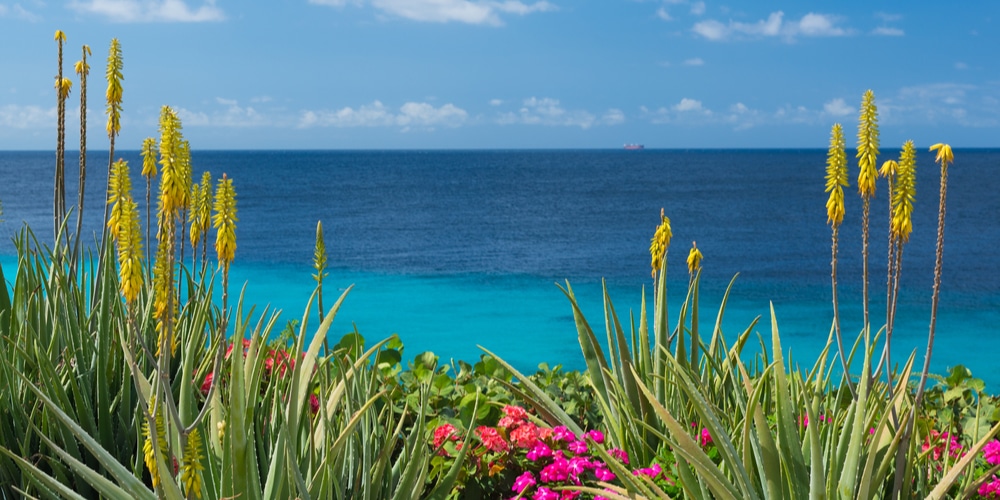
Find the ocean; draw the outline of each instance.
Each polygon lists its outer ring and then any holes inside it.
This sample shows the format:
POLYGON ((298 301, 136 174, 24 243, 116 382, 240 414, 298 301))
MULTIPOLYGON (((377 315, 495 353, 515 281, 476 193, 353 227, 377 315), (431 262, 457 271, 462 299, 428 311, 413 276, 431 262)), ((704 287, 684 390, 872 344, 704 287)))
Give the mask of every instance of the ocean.
MULTIPOLYGON (((730 342, 759 316, 756 328, 770 347, 769 304, 774 305, 784 347, 804 370, 811 367, 829 335, 832 313, 830 282, 831 230, 826 223, 824 181, 826 150, 647 150, 453 151, 194 151, 192 161, 197 180, 203 170, 233 178, 238 200, 237 252, 231 281, 234 293, 245 283, 245 302, 282 310, 280 325, 301 317, 315 284, 311 276, 316 222, 322 220, 329 259, 324 301, 330 305, 343 288, 354 286, 334 324, 333 341, 356 328, 370 342, 397 333, 405 345, 404 360, 430 350, 447 360, 477 361, 483 346, 528 372, 543 362, 569 369, 584 369, 569 301, 555 284, 571 284, 594 331, 603 339, 602 279, 623 319, 638 312, 643 290, 652 304, 648 247, 662 207, 671 221, 673 236, 668 255, 670 321, 674 323, 688 283, 685 259, 693 241, 703 253, 701 331, 711 331, 725 287, 737 275, 721 327, 730 342)), ((949 171, 943 276, 932 371, 939 373, 961 363, 997 393, 1000 387, 1000 279, 1000 149, 958 150, 949 171)), ((892 359, 902 361, 914 350, 922 364, 930 318, 940 170, 929 151, 918 152, 917 194, 911 239, 904 252, 902 289, 892 359)), ((51 241, 53 152, 0 152, 0 262, 10 281, 15 260, 12 238, 26 222, 42 241, 51 241)), ((842 324, 849 339, 862 327, 861 203, 854 187, 847 189, 847 215, 841 229, 838 277, 842 324)), ((872 321, 876 328, 884 322, 888 204, 884 182, 872 204, 870 279, 872 321)), ((89 153, 84 235, 99 233, 107 160, 107 151, 89 153)), ((67 205, 76 204, 78 154, 67 152, 67 205)), ((138 152, 120 153, 132 166, 135 199, 146 198, 138 152)), ((878 163, 899 154, 884 147, 878 163)), ((852 186, 856 181, 857 165, 851 167, 852 186)))

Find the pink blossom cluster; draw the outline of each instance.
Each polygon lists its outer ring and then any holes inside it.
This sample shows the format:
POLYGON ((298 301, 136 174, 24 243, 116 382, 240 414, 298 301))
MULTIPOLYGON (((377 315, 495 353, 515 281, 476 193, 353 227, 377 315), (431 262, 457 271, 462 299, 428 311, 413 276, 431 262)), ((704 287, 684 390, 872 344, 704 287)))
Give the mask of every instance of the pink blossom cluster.
MULTIPOLYGON (((982 484, 978 490, 979 497, 990 499, 1000 499, 1000 479, 996 475, 992 475, 989 481, 982 484)), ((1000 465, 1000 441, 994 440, 983 447, 983 456, 987 463, 993 466, 1000 465)))
POLYGON ((939 432, 936 430, 931 430, 930 435, 926 437, 922 447, 923 452, 931 450, 931 456, 934 461, 939 461, 947 449, 948 455, 952 458, 959 458, 961 454, 962 446, 958 441, 958 439, 947 432, 939 432))

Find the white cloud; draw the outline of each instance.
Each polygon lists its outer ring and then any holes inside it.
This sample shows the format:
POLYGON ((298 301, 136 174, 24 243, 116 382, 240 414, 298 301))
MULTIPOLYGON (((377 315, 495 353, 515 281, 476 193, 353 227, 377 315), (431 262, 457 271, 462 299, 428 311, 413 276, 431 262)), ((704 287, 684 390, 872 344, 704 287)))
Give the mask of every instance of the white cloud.
POLYGON ((581 110, 566 110, 557 99, 531 97, 522 101, 522 106, 515 112, 504 112, 497 117, 496 123, 503 125, 517 124, 578 127, 585 129, 600 125, 617 125, 625 122, 625 115, 621 110, 614 108, 608 110, 599 118, 587 111, 581 110))
POLYGON ((606 125, 617 125, 621 124, 625 122, 625 114, 621 110, 616 108, 612 108, 607 111, 602 117, 601 122, 606 125))
POLYGON ((673 19, 664 7, 660 7, 657 11, 656 13, 659 18, 665 21, 670 21, 673 19))
POLYGON ((843 36, 849 34, 848 30, 837 26, 839 19, 835 16, 812 13, 808 13, 800 19, 786 22, 782 10, 770 14, 766 20, 760 20, 756 22, 747 23, 730 20, 728 24, 712 19, 696 23, 692 28, 696 34, 713 41, 721 41, 736 38, 756 38, 780 36, 791 42, 798 36, 827 37, 832 36, 843 36))
POLYGON ((265 103, 269 102, 273 100, 270 96, 256 96, 249 99, 253 103, 265 103))
POLYGON ((851 114, 854 110, 854 109, 847 105, 843 98, 836 98, 824 104, 824 112, 833 116, 843 116, 851 114))
POLYGON ((700 112, 705 111, 702 106, 701 101, 696 100, 687 98, 683 98, 678 104, 673 106, 674 111, 684 112, 695 111, 700 112))
POLYGON ((298 126, 302 128, 321 126, 329 126, 345 128, 356 127, 375 127, 398 126, 408 130, 412 127, 427 128, 438 126, 456 127, 463 124, 468 116, 466 111, 449 103, 437 108, 427 103, 408 102, 401 106, 398 112, 394 112, 378 100, 369 105, 363 105, 356 109, 348 107, 333 111, 305 111, 299 119, 298 126))
POLYGON ((489 100, 489 104, 492 106, 498 106, 502 105, 504 101, 500 99, 495 99, 497 98, 489 100))
POLYGON ((959 61, 954 64, 955 69, 960 70, 964 70, 968 69, 968 65, 966 63, 959 61))
POLYGON ((905 32, 901 29, 890 27, 883 27, 876 27, 872 32, 873 35, 886 36, 904 36, 905 32))
POLYGON ((258 112, 255 108, 248 106, 240 106, 237 100, 218 97, 214 100, 224 108, 205 111, 195 111, 183 108, 177 108, 177 114, 185 126, 198 127, 253 127, 273 125, 269 120, 258 112))
POLYGON ((202 22, 221 21, 225 19, 225 13, 215 5, 215 0, 205 0, 203 4, 196 8, 189 7, 184 0, 159 0, 155 1, 143 0, 74 0, 69 3, 70 8, 79 12, 94 14, 106 17, 111 21, 127 23, 144 22, 202 22))
POLYGON ((47 128, 55 125, 57 118, 57 111, 55 107, 45 108, 31 105, 25 106, 8 104, 0 107, 0 128, 28 129, 39 128, 47 128))
POLYGON ((700 66, 704 65, 704 63, 703 59, 699 58, 693 58, 685 60, 683 64, 689 66, 700 66))
MULTIPOLYGON (((375 9, 390 15, 421 22, 435 22, 439 23, 456 22, 470 24, 503 25, 500 14, 509 14, 522 16, 538 12, 545 12, 557 10, 555 5, 544 0, 528 3, 517 0, 490 1, 450 0, 367 0, 375 9)), ((348 4, 362 5, 364 0, 308 0, 313 4, 341 7, 348 4)))
POLYGON ((0 18, 9 17, 20 20, 31 22, 37 22, 41 20, 41 17, 27 10, 19 3, 15 3, 12 7, 9 7, 4 4, 0 4, 0 18))
POLYGON ((702 1, 698 1, 693 3, 690 10, 691 14, 698 16, 703 15, 706 10, 706 3, 702 1))
POLYGON ((886 22, 893 22, 898 21, 902 19, 902 15, 882 12, 877 12, 874 16, 886 22))

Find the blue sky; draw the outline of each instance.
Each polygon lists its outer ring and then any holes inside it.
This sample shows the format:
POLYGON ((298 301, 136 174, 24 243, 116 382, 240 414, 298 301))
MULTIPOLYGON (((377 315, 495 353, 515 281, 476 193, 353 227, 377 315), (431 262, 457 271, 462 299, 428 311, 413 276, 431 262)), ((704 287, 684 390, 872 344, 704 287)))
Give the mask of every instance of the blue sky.
POLYGON ((79 81, 72 71, 85 43, 92 48, 88 125, 91 149, 105 149, 103 77, 110 39, 120 39, 125 59, 124 111, 118 148, 138 149, 144 137, 154 135, 161 105, 177 109, 193 149, 548 148, 619 148, 628 141, 661 148, 827 147, 830 126, 837 121, 854 131, 862 92, 873 88, 879 108, 883 149, 890 150, 910 138, 920 145, 946 141, 957 147, 1000 147, 1000 2, 782 2, 657 0, 285 0, 278 2, 215 0, 0 0, 0 150, 53 149, 55 141, 55 29, 66 32, 64 71, 75 81, 68 111, 68 143, 78 141, 79 81))

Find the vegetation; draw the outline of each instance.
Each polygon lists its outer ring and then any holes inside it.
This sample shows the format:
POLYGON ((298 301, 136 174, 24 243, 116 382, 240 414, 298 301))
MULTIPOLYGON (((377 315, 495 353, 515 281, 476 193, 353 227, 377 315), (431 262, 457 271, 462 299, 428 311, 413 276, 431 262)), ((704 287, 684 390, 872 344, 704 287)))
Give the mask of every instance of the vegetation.
MULTIPOLYGON (((458 360, 447 365, 431 352, 420 353, 404 362, 404 343, 394 337, 371 343, 356 330, 336 340, 328 332, 350 288, 326 308, 323 285, 327 260, 321 222, 317 224, 314 264, 316 288, 300 319, 283 323, 277 313, 230 299, 229 269, 237 251, 237 181, 224 174, 213 184, 210 173, 194 183, 189 148, 176 113, 166 105, 161 112, 158 137, 142 142, 146 200, 145 232, 126 161, 109 162, 106 233, 92 257, 63 265, 81 235, 67 235, 68 216, 56 192, 53 247, 42 246, 28 227, 17 235, 18 266, 11 292, 0 286, 0 396, 0 496, 62 498, 534 498, 927 498, 1000 496, 1000 404, 968 370, 958 365, 943 377, 929 374, 941 274, 947 168, 955 159, 948 145, 934 145, 942 173, 934 294, 923 370, 915 371, 916 353, 897 366, 889 357, 902 255, 912 223, 915 157, 912 141, 904 144, 899 160, 886 162, 880 172, 887 180, 890 203, 886 322, 872 336, 866 303, 864 328, 847 344, 840 327, 837 298, 837 252, 847 176, 842 126, 834 124, 826 172, 827 215, 832 227, 832 323, 826 347, 807 372, 787 364, 773 308, 768 339, 758 336, 759 352, 748 348, 758 320, 728 338, 721 325, 730 291, 721 299, 711 328, 703 328, 699 289, 702 253, 693 243, 688 255, 687 294, 671 327, 666 292, 670 221, 662 212, 650 246, 654 285, 651 308, 643 295, 638 317, 621 318, 605 288, 603 336, 596 333, 581 311, 569 282, 562 289, 573 311, 586 370, 578 372, 544 364, 533 374, 523 374, 488 350, 473 364, 458 360), (149 237, 154 184, 156 188, 155 243, 149 237), (210 229, 215 229, 214 256, 206 252, 210 229), (190 264, 184 257, 185 240, 192 246, 190 264)), ((869 90, 862 103, 859 153, 865 213, 862 234, 867 262, 868 202, 875 190, 878 141, 874 96, 869 90)), ((114 40, 108 66, 108 133, 112 151, 120 125, 122 47, 114 40)), ((57 179, 62 175, 62 155, 57 153, 57 179)), ((63 35, 59 31, 60 81, 63 35)))

